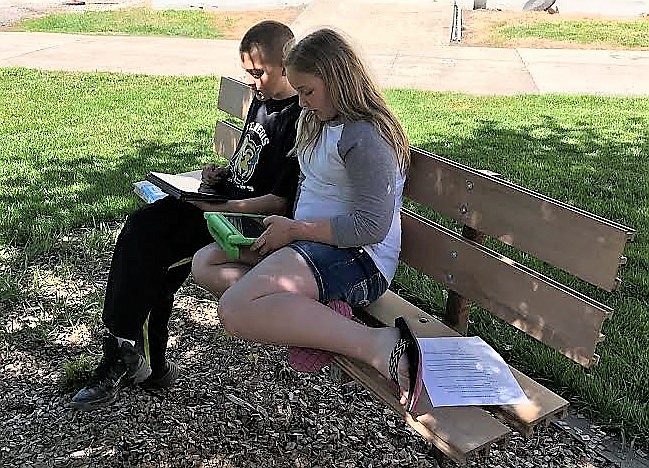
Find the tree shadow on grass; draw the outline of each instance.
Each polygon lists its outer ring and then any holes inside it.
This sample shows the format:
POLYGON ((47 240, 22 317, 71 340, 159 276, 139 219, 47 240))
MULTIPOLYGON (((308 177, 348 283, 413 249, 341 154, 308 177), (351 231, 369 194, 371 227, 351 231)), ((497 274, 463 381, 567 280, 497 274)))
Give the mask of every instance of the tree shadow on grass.
MULTIPOLYGON (((649 363, 643 350, 649 346, 644 325, 648 320, 646 305, 649 301, 649 237, 649 180, 643 175, 649 173, 649 136, 638 131, 634 137, 603 132, 590 122, 580 121, 567 128, 551 117, 545 117, 541 124, 537 123, 505 128, 501 122, 485 119, 476 124, 469 136, 445 141, 430 138, 418 143, 425 149, 478 169, 485 169, 497 172, 505 179, 579 208, 634 228, 637 232, 634 241, 626 246, 627 264, 620 269, 623 287, 612 293, 607 293, 527 256, 513 255, 511 249, 494 239, 487 239, 488 246, 613 307, 616 313, 603 326, 607 339, 598 347, 602 358, 599 366, 588 372, 576 365, 564 364, 562 356, 538 357, 550 355, 530 340, 486 314, 474 315, 473 332, 485 337, 504 355, 533 376, 549 379, 551 388, 588 400, 588 404, 608 409, 605 416, 621 427, 631 428, 631 433, 649 434, 646 402, 649 396, 645 382, 649 374, 649 363)), ((416 289, 418 283, 434 289, 440 286, 420 275, 405 285, 416 289)), ((623 128, 646 128, 646 119, 628 118, 623 128)))
POLYGON ((153 140, 136 140, 130 147, 121 149, 109 159, 95 159, 92 154, 70 159, 59 159, 43 166, 28 180, 20 173, 5 176, 3 183, 6 189, 0 192, 0 204, 6 207, 7 215, 0 218, 0 231, 6 243, 21 245, 28 243, 50 245, 49 241, 71 228, 119 219, 133 210, 139 203, 132 193, 133 183, 143 179, 149 170, 174 173, 201 168, 202 162, 211 157, 211 150, 205 143, 211 140, 211 134, 206 129, 195 132, 194 136, 186 141, 174 143, 163 143, 153 140))

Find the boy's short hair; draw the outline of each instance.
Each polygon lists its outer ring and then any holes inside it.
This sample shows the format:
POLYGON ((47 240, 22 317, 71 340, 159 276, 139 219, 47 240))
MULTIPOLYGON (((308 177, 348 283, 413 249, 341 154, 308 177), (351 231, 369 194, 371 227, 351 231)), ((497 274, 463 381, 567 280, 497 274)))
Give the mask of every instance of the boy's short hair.
POLYGON ((249 29, 242 38, 239 49, 240 54, 247 53, 259 52, 263 59, 271 65, 283 66, 285 51, 291 46, 294 41, 294 35, 290 28, 282 23, 269 20, 260 22, 249 29))

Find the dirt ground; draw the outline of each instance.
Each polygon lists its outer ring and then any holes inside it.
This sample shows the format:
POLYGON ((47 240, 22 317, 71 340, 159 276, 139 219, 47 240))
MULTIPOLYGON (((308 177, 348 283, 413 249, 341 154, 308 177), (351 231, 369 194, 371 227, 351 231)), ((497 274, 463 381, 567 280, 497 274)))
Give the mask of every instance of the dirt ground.
MULTIPOLYGON (((87 0, 85 5, 64 5, 63 1, 47 0, 40 2, 19 2, 11 0, 7 2, 0 0, 0 31, 9 31, 14 29, 17 22, 26 19, 42 17, 52 13, 106 10, 110 9, 144 7, 149 6, 149 2, 142 2, 135 0, 91 1, 87 0)), ((263 20, 276 20, 290 25, 297 17, 304 8, 294 7, 289 8, 261 10, 211 11, 214 25, 224 33, 224 39, 239 40, 251 26, 263 20)))
MULTIPOLYGON (((98 298, 103 296, 115 240, 122 225, 118 222, 77 229, 56 240, 57 247, 24 265, 26 254, 17 247, 6 256, 6 267, 16 273, 17 294, 0 302, 0 467, 112 468, 117 467, 161 468, 354 468, 439 468, 426 441, 405 425, 399 416, 355 383, 341 384, 330 378, 325 370, 311 374, 299 374, 286 363, 286 348, 266 346, 234 338, 224 332, 217 315, 214 297, 188 280, 176 297, 170 327, 168 357, 182 368, 178 382, 167 391, 147 391, 138 387, 123 388, 115 404, 90 412, 79 412, 68 407, 69 400, 88 377, 79 370, 73 380, 65 370, 69 364, 99 360, 102 330, 98 298), (38 287, 32 282, 38 276, 38 287)), ((558 425, 549 425, 526 439, 514 431, 508 444, 494 446, 488 459, 472 459, 466 468, 616 468, 596 450, 610 437, 601 430, 588 439, 576 437, 558 425)), ((460 468, 450 462, 444 468, 460 468)))
POLYGON ((281 22, 285 24, 291 24, 301 12, 302 8, 287 8, 285 9, 262 10, 256 11, 235 11, 214 13, 214 21, 219 30, 224 31, 224 39, 239 40, 250 27, 259 22, 265 20, 273 20, 281 22))
MULTIPOLYGON (((604 19, 597 16, 570 14, 550 14, 542 12, 504 11, 496 10, 463 10, 462 37, 459 46, 498 47, 515 48, 519 47, 532 48, 559 48, 582 49, 617 49, 613 46, 599 43, 580 43, 547 39, 531 38, 508 40, 499 37, 492 32, 498 27, 509 25, 527 25, 542 22, 551 22, 597 20, 604 19)), ((649 17, 645 17, 644 19, 649 29, 649 17)))

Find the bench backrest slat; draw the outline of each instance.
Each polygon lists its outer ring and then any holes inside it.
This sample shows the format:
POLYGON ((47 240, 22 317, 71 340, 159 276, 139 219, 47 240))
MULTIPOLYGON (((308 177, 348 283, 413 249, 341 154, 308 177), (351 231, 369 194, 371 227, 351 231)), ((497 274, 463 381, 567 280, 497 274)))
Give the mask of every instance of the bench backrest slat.
POLYGON ((230 159, 233 155, 242 132, 238 127, 226 122, 221 121, 216 123, 214 134, 213 145, 213 149, 215 153, 225 158, 230 159))
POLYGON ((466 239, 452 231, 404 209, 402 213, 402 245, 401 260, 483 307, 510 324, 588 368, 597 361, 594 348, 599 341, 603 322, 611 312, 610 308, 485 247, 466 239))
POLYGON ((412 161, 405 192, 406 196, 444 215, 485 233, 604 289, 611 291, 618 285, 618 268, 622 261, 623 249, 633 230, 495 177, 487 175, 453 161, 412 147, 411 152, 412 161))
POLYGON ((223 111, 234 117, 245 120, 253 95, 252 89, 243 82, 227 77, 222 77, 220 81, 219 95, 217 105, 218 109, 223 111))

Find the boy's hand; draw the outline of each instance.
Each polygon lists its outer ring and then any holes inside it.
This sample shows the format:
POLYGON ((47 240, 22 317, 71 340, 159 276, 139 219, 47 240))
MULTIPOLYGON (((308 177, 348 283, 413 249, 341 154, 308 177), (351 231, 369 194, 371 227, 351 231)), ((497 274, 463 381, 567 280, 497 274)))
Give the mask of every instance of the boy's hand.
POLYGON ((263 221, 267 229, 262 233, 250 247, 251 251, 257 251, 262 257, 288 244, 294 240, 292 228, 295 222, 289 218, 273 215, 265 218, 263 221))
POLYGON ((230 174, 230 170, 228 166, 224 167, 218 166, 214 164, 206 164, 202 171, 201 178, 203 183, 209 185, 217 185, 223 180, 228 178, 230 174))

